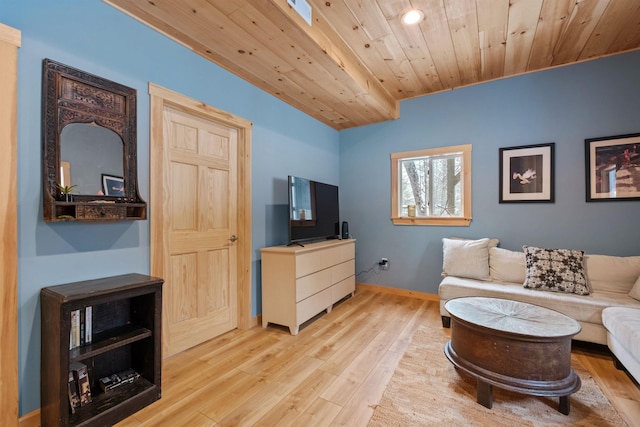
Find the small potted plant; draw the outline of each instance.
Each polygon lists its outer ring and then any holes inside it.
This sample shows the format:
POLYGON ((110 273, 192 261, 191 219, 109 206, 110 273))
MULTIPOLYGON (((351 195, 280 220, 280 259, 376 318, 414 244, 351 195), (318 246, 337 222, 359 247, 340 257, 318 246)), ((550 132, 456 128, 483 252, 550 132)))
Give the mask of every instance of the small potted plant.
POLYGON ((58 183, 58 187, 66 202, 71 202, 72 200, 72 195, 71 193, 76 186, 77 188, 77 185, 67 185, 63 186, 59 184, 58 183))

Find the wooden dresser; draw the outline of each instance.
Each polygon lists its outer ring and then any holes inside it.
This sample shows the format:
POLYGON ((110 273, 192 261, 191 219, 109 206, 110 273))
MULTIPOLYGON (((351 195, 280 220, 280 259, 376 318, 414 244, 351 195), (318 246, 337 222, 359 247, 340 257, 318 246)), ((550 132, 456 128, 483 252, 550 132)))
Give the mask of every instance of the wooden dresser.
POLYGON ((300 325, 324 310, 330 312, 334 303, 355 292, 355 239, 330 240, 305 244, 304 247, 296 246, 282 246, 263 248, 261 252, 262 256, 262 324, 265 328, 270 323, 288 326, 292 335, 297 335, 300 325))

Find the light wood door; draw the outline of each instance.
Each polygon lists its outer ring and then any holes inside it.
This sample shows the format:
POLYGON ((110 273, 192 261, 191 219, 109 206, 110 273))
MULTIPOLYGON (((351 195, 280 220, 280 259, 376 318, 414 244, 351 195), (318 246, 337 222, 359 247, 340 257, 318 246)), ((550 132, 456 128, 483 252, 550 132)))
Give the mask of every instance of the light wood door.
POLYGON ((247 329, 255 325, 256 321, 251 315, 251 122, 196 100, 149 82, 150 106, 150 204, 150 274, 166 279, 163 289, 163 357, 167 357, 233 328, 247 329), (228 240, 234 235, 238 237, 237 241, 228 240))
POLYGON ((166 283, 164 290, 164 328, 166 332, 164 342, 165 356, 172 355, 237 327, 236 275, 237 269, 237 184, 237 131, 233 129, 173 108, 165 106, 163 148, 165 154, 162 179, 164 190, 163 211, 165 234, 168 242, 164 255, 164 276, 166 283))

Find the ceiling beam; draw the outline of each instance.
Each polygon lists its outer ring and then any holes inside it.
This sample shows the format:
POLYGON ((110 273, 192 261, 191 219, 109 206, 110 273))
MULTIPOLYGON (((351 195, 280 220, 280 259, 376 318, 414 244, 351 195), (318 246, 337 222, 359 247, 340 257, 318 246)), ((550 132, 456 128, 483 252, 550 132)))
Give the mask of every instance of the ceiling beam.
POLYGON ((142 1, 138 0, 103 0, 107 3, 162 33, 231 72, 335 129, 342 129, 399 118, 399 104, 335 32, 320 12, 313 9, 311 26, 284 0, 182 0, 178 2, 165 0, 142 1), (281 48, 273 50, 274 44, 281 48))

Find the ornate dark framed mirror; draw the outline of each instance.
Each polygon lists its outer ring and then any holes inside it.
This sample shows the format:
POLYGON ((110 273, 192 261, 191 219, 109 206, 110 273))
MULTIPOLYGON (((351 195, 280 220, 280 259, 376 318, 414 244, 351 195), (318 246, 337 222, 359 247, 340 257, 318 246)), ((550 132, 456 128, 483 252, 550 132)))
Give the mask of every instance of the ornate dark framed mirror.
POLYGON ((50 60, 45 58, 43 65, 43 213, 44 221, 109 221, 146 219, 146 202, 139 196, 137 174, 137 118, 136 114, 137 94, 135 89, 114 82, 50 60))

